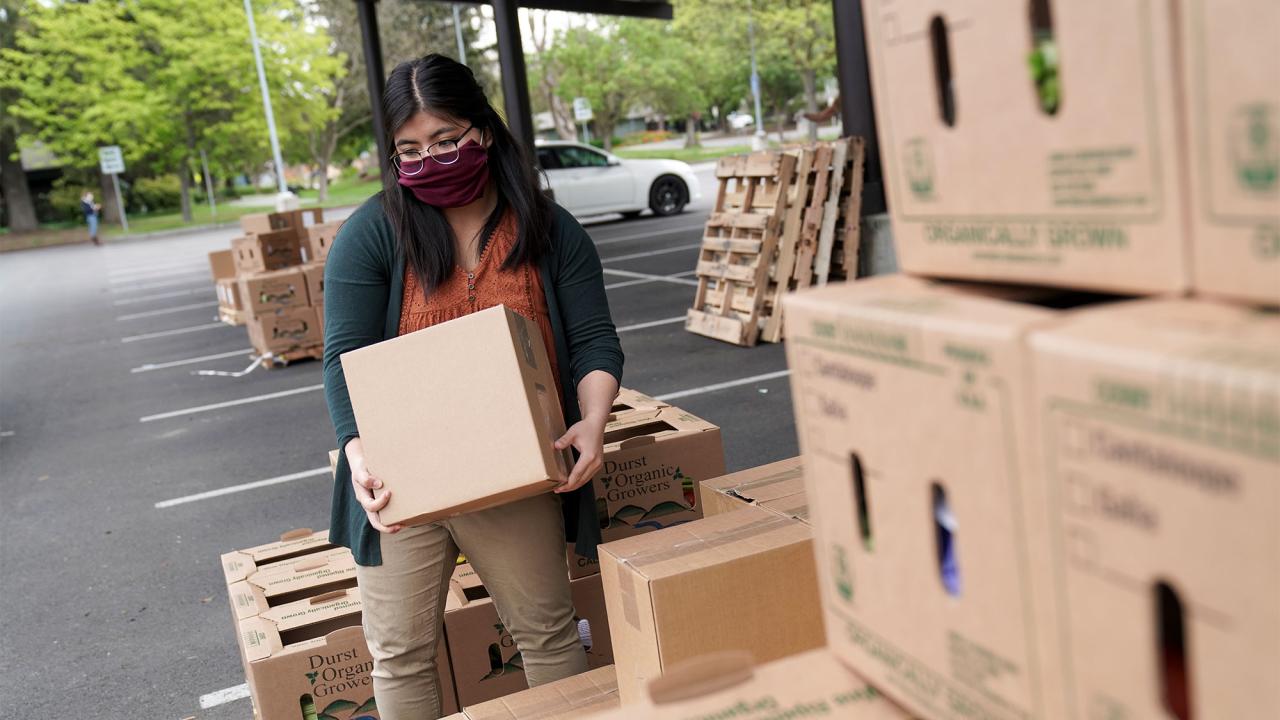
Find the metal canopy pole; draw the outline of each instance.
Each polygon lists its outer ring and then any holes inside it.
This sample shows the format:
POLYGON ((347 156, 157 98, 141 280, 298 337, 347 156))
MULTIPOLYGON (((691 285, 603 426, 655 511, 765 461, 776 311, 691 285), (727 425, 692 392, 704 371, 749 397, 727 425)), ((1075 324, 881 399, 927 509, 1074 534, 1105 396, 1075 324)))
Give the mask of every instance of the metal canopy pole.
POLYGON ((362 39, 373 130, 381 173, 385 176, 391 171, 390 152, 384 136, 383 95, 385 76, 380 38, 376 13, 376 0, 355 0, 362 39))
POLYGON ((517 0, 492 0, 500 63, 502 85, 507 122, 513 135, 527 147, 529 152, 533 153, 534 141, 534 132, 519 21, 517 0))
POLYGON ((857 0, 833 0, 833 13, 843 132, 845 136, 854 135, 866 138, 865 178, 862 202, 862 215, 883 213, 886 208, 876 124, 872 100, 862 4, 857 0))

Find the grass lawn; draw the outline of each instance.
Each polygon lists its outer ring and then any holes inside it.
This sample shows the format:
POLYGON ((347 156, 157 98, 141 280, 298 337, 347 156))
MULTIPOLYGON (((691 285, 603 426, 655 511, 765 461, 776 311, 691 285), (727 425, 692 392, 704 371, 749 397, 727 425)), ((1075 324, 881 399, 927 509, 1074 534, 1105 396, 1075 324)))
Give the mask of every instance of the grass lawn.
POLYGON ((622 148, 616 149, 613 153, 622 158, 641 159, 670 159, 682 161, 688 163, 698 163, 717 159, 723 156, 747 153, 751 151, 750 144, 721 147, 684 148, 665 150, 622 148))

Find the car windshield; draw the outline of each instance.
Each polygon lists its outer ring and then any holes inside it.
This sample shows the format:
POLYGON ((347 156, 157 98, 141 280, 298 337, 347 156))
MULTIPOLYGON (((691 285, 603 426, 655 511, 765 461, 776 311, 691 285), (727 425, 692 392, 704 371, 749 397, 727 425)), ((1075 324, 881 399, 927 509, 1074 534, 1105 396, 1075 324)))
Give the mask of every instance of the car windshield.
POLYGON ((608 158, 603 154, 587 148, 575 146, 563 146, 556 149, 559 156, 560 166, 567 168, 590 167, 603 167, 608 165, 608 158))

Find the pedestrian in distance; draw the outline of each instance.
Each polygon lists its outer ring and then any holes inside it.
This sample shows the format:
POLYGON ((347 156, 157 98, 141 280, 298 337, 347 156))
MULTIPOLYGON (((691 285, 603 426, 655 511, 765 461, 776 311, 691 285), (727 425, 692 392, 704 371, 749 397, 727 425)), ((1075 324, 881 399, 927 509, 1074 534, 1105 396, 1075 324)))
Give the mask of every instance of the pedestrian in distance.
POLYGON ((492 596, 501 620, 518 647, 529 686, 537 686, 586 671, 587 661, 575 620, 566 562, 566 539, 582 555, 594 558, 600 538, 591 480, 602 465, 604 428, 621 380, 623 355, 605 292, 602 267, 591 238, 574 218, 542 193, 531 150, 517 141, 490 103, 468 67, 434 53, 396 66, 385 83, 383 133, 395 154, 382 191, 358 208, 337 234, 325 264, 324 374, 327 401, 341 451, 333 493, 330 541, 353 549, 362 596, 364 629, 373 659, 373 687, 382 720, 425 720, 441 717, 441 697, 436 655, 442 632, 445 598, 459 552, 463 552, 492 596), (366 463, 340 360, 343 353, 501 304, 535 322, 549 353, 568 429, 555 443, 556 450, 573 449, 576 461, 565 483, 550 493, 415 527, 385 526, 378 517, 392 493, 366 463))
POLYGON ((82 195, 81 202, 81 209, 83 213, 88 227, 89 237, 90 241, 95 245, 101 245, 98 233, 101 207, 101 205, 94 202, 94 196, 91 191, 87 191, 82 195))

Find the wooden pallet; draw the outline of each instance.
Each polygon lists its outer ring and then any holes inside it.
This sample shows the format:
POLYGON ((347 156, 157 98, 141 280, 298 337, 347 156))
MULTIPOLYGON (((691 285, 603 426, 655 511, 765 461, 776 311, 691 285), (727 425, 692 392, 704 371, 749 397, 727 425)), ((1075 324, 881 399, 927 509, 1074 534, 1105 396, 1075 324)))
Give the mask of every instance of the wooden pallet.
POLYGON ((717 176, 720 181, 715 207, 707 223, 696 269, 699 282, 692 308, 687 312, 686 327, 689 331, 740 345, 753 346, 758 340, 766 303, 770 296, 770 277, 796 163, 795 156, 778 152, 762 152, 722 159, 717 166, 717 176))
POLYGON ((840 211, 835 232, 835 243, 831 266, 832 279, 849 280, 856 278, 860 252, 861 226, 861 202, 863 189, 866 143, 862 137, 853 137, 849 139, 849 159, 840 200, 840 211))
POLYGON ((293 362, 304 360, 321 360, 323 356, 323 345, 317 345, 309 347, 291 350, 281 353, 263 353, 263 365, 270 369, 284 367, 293 362))
POLYGON ((244 311, 221 306, 218 308, 218 317, 219 321, 232 326, 242 326, 246 324, 246 316, 244 311))

